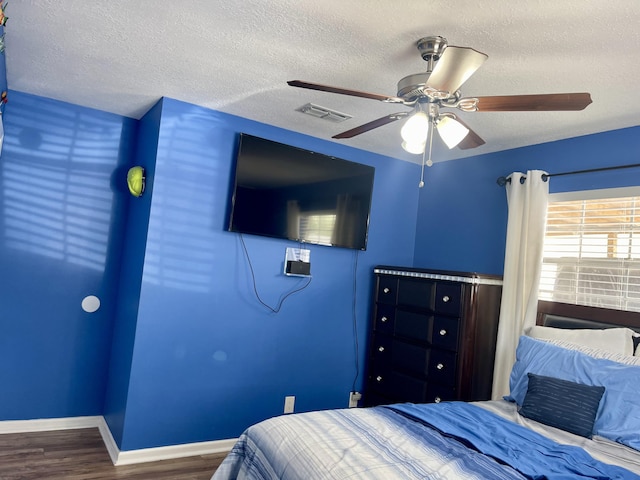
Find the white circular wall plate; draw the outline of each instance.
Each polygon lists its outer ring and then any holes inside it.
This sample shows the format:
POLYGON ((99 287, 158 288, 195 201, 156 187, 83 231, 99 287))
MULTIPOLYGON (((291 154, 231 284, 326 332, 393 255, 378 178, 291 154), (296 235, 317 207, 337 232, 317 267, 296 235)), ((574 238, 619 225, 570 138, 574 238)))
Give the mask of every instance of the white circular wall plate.
POLYGON ((82 309, 86 312, 93 313, 99 309, 100 305, 100 299, 96 296, 90 295, 85 297, 82 301, 82 309))

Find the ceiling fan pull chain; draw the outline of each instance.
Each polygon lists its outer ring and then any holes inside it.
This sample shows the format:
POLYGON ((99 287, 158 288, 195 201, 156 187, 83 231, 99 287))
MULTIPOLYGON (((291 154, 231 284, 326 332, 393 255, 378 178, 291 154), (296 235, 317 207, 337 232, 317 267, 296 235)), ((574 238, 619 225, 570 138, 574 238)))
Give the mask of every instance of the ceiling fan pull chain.
POLYGON ((425 163, 426 149, 423 153, 423 159, 421 169, 421 178, 419 184, 419 188, 424 188, 424 176, 425 164, 430 167, 433 163, 431 158, 432 146, 433 131, 435 127, 435 123, 433 120, 430 124, 429 131, 429 138, 428 159, 425 163))

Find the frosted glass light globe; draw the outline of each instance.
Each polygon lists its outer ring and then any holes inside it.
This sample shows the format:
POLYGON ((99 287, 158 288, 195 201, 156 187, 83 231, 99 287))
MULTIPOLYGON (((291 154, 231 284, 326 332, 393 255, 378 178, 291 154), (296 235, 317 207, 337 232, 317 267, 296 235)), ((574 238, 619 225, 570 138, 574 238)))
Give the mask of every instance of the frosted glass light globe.
POLYGON ((404 141, 403 143, 402 141, 402 148, 409 153, 414 154, 420 154, 424 153, 425 147, 426 146, 425 142, 415 142, 413 143, 404 141))
POLYGON ((409 144, 414 144, 425 143, 428 135, 429 123, 429 117, 423 112, 417 112, 407 120, 401 130, 402 139, 409 144))

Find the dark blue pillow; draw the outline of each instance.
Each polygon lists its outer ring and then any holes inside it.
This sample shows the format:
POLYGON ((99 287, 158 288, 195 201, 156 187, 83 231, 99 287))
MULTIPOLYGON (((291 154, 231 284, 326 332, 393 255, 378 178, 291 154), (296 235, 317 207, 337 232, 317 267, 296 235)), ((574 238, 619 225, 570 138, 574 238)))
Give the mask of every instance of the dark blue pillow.
POLYGON ((595 419, 601 399, 605 391, 605 386, 590 386, 556 378, 528 373, 528 388, 522 406, 519 411, 521 415, 544 424, 552 426, 587 438, 592 438, 595 419))

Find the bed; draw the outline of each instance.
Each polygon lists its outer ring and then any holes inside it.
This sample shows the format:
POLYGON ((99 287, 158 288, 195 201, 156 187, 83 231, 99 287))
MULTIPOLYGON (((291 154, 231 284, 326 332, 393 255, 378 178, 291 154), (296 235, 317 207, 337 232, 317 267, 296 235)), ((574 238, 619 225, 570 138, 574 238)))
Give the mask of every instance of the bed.
POLYGON ((597 479, 640 479, 640 356, 636 356, 639 340, 640 314, 623 315, 602 309, 592 309, 541 302, 537 325, 520 338, 510 380, 510 394, 502 400, 467 403, 399 404, 371 407, 308 412, 271 418, 250 427, 243 434, 213 476, 213 480, 268 479, 544 479, 592 478, 597 479))

